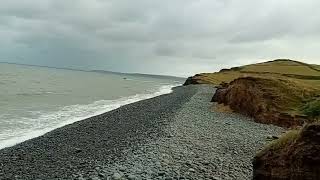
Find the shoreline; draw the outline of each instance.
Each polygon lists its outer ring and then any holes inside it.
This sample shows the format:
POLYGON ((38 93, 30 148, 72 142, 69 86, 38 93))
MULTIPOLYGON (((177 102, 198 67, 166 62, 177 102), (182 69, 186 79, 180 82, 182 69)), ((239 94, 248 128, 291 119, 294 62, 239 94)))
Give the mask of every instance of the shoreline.
POLYGON ((203 85, 184 86, 174 88, 172 93, 126 105, 112 111, 71 124, 55 130, 37 138, 29 140, 15 146, 0 150, 0 179, 96 179, 189 179, 250 179, 252 175, 252 166, 251 161, 256 151, 262 148, 266 142, 269 135, 279 135, 283 129, 275 126, 255 123, 249 118, 240 115, 210 111, 213 105, 210 101, 214 90, 213 86, 203 85))
POLYGON ((156 138, 162 133, 161 128, 167 122, 167 118, 171 117, 188 99, 195 93, 195 88, 175 87, 172 93, 158 96, 126 105, 108 112, 61 127, 47 133, 39 137, 28 140, 14 146, 5 148, 0 150, 0 178, 24 179, 47 178, 52 179, 57 178, 68 179, 79 171, 84 171, 88 172, 93 169, 97 162, 109 163, 122 157, 121 150, 129 148, 133 149, 140 144, 146 139, 151 138, 156 138))
POLYGON ((52 127, 48 127, 43 129, 36 129, 33 131, 24 133, 24 134, 6 140, 0 141, 0 150, 9 147, 11 147, 28 140, 39 137, 54 130, 70 124, 90 118, 96 116, 109 112, 113 110, 129 104, 135 103, 141 101, 159 96, 171 93, 174 91, 172 89, 181 86, 177 84, 174 85, 164 85, 160 87, 157 91, 153 93, 143 94, 138 94, 126 97, 121 98, 114 100, 110 100, 117 102, 116 106, 110 104, 109 106, 113 106, 104 110, 95 112, 95 113, 81 117, 76 117, 60 123, 52 127))

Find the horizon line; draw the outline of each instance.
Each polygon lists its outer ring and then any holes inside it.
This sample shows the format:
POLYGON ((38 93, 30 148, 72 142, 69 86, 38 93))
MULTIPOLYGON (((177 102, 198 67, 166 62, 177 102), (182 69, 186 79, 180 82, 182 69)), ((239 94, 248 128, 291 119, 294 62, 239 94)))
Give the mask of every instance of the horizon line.
POLYGON ((107 73, 121 74, 134 75, 139 75, 160 76, 165 77, 182 78, 188 78, 186 77, 176 76, 172 75, 158 74, 151 74, 135 72, 126 72, 112 71, 108 70, 94 69, 89 70, 73 68, 63 67, 50 66, 42 65, 28 64, 12 62, 0 61, 0 63, 5 64, 19 65, 23 66, 40 67, 54 69, 70 70, 73 71, 91 72, 99 72, 99 71, 107 73))

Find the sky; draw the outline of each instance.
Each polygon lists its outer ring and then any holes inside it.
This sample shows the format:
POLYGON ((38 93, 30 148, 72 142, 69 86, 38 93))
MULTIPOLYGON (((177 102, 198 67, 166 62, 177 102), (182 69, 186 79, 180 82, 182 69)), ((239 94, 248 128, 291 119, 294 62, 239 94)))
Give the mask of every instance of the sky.
POLYGON ((0 61, 58 67, 76 68, 88 70, 96 69, 123 72, 133 72, 172 75, 185 77, 196 73, 218 71, 219 69, 259 62, 280 58, 287 58, 312 63, 320 64, 320 0, 171 0, 28 0, 1 0, 0 13, 0 61))

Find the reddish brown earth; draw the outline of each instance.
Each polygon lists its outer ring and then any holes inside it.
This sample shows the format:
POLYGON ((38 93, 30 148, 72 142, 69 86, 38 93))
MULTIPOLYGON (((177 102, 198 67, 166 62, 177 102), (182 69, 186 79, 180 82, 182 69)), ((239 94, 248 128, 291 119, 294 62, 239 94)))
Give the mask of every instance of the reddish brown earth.
POLYGON ((290 89, 287 89, 289 85, 279 80, 273 79, 266 79, 254 77, 245 77, 236 79, 228 84, 225 84, 218 88, 212 99, 213 102, 224 103, 222 104, 227 105, 234 111, 254 118, 256 122, 267 124, 272 124, 287 128, 292 127, 300 126, 304 124, 304 122, 308 120, 305 116, 301 115, 295 115, 285 112, 285 102, 291 102, 287 97, 292 98, 289 94, 286 98, 286 94, 280 94, 287 91, 293 94, 290 89))
POLYGON ((284 143, 282 147, 267 149, 260 153, 254 158, 253 165, 254 172, 253 175, 255 180, 319 180, 320 178, 320 123, 314 124, 309 124, 304 127, 301 131, 297 138, 293 139, 288 143, 284 143))

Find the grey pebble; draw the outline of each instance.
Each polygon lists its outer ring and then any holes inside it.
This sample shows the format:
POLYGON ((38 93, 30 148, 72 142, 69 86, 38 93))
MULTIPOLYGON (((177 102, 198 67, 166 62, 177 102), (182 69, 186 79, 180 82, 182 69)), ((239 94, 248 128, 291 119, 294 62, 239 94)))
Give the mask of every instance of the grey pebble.
POLYGON ((115 180, 119 180, 123 177, 118 173, 114 173, 112 176, 112 179, 115 180))
POLYGON ((136 178, 136 176, 131 174, 126 178, 129 180, 135 180, 136 178))

